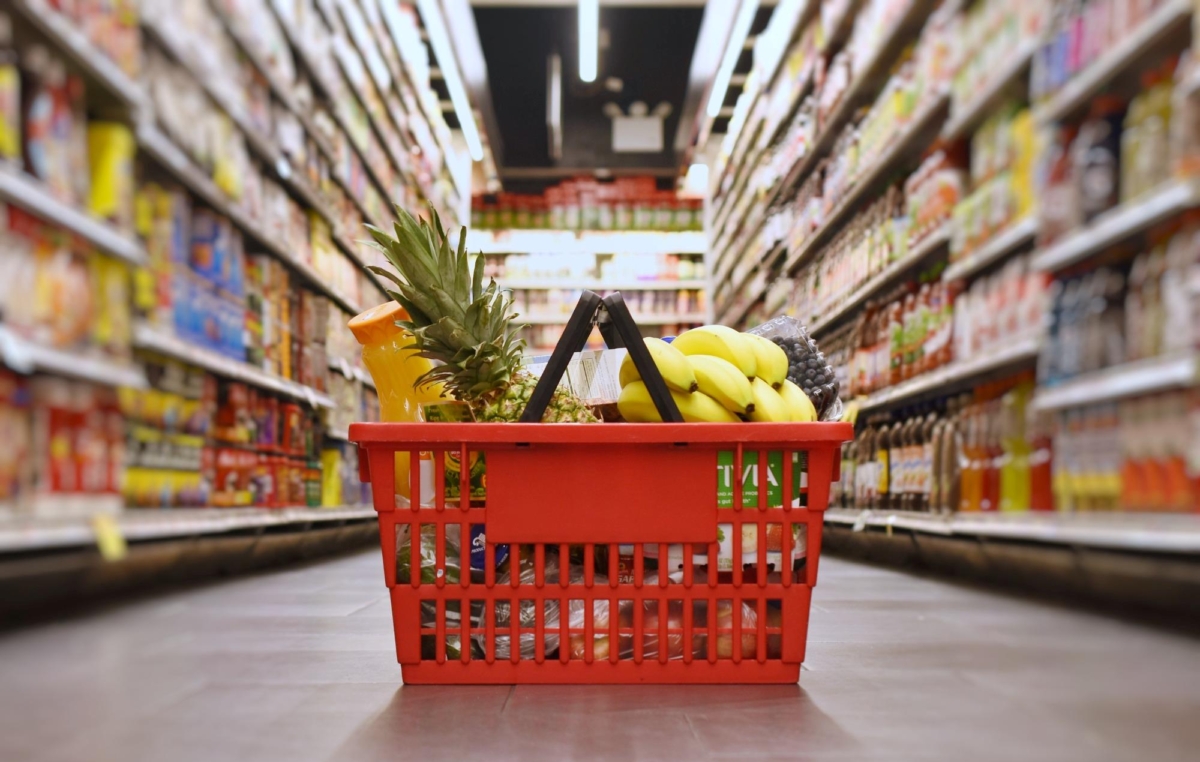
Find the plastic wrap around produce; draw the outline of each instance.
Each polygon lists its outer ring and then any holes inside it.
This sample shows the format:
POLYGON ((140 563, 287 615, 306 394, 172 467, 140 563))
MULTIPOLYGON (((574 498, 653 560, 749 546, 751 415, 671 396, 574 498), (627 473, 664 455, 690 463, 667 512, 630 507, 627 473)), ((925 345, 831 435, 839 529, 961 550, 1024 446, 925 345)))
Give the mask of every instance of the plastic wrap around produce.
POLYGON ((844 411, 839 394, 839 385, 834 370, 800 321, 790 316, 780 316, 760 325, 747 332, 770 339, 783 348, 788 358, 788 371, 787 378, 803 390, 816 408, 821 421, 840 421, 844 411))

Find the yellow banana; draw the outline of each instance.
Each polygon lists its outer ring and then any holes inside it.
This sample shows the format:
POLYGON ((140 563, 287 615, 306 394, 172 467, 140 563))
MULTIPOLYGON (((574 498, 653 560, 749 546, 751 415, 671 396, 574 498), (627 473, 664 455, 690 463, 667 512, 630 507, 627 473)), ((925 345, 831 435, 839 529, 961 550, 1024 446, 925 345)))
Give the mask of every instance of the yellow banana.
MULTIPOLYGON (((679 392, 690 393, 697 390, 697 380, 690 364, 680 351, 661 339, 650 337, 646 337, 644 342, 655 364, 668 387, 679 392)), ((640 379, 640 374, 630 355, 626 354, 619 371, 619 382, 622 387, 640 379)))
POLYGON ((790 411, 794 422, 814 422, 818 420, 817 412, 814 405, 801 388, 789 380, 785 380, 779 390, 779 394, 790 411))
POLYGON ((781 347, 769 339, 752 333, 743 333, 754 349, 756 358, 757 376, 778 390, 787 376, 789 365, 787 355, 781 347))
POLYGON ((753 408, 753 399, 750 382, 736 366, 721 358, 707 355, 693 355, 686 358, 694 371, 698 383, 699 391, 715 399, 726 409, 733 413, 748 414, 753 408))
MULTIPOLYGON (((701 393, 683 394, 671 389, 670 393, 686 422, 737 422, 738 418, 723 407, 716 400, 701 393)), ((632 382, 623 388, 617 402, 618 408, 623 418, 628 422, 661 422, 661 418, 644 383, 640 380, 632 382)))
POLYGON ((748 379, 757 376, 756 358, 753 347, 744 335, 725 326, 711 325, 689 330, 680 335, 672 342, 672 346, 686 355, 707 355, 721 358, 736 366, 748 379))
POLYGON ((751 422, 788 422, 792 420, 791 412, 786 404, 777 392, 768 384, 760 378, 755 378, 751 383, 754 402, 754 408, 748 417, 751 422))

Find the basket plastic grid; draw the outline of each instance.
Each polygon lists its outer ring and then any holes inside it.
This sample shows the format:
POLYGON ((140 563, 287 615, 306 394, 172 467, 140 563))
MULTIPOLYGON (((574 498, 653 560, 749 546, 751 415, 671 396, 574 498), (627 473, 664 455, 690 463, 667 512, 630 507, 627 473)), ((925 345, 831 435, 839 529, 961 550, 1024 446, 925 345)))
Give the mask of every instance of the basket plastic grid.
MULTIPOLYGON (((352 424, 349 437, 360 445, 360 478, 371 483, 378 516, 385 578, 391 594, 398 663, 406 683, 793 683, 804 658, 812 586, 816 585, 824 512, 840 461, 840 444, 853 436, 850 424, 384 424, 352 424), (430 505, 396 506, 394 462, 399 451, 407 451, 415 467, 422 452, 433 455, 433 498, 430 505), (472 502, 464 468, 455 501, 447 501, 445 453, 457 453, 463 464, 480 452, 486 460, 486 498, 472 502), (778 497, 743 505, 744 482, 768 484, 768 453, 775 453, 782 468, 778 497), (778 537, 779 559, 791 559, 795 535, 806 539, 802 563, 768 574, 768 537, 778 537), (732 455, 730 506, 718 508, 718 455, 721 451, 732 455), (647 546, 669 560, 672 546, 683 546, 679 567, 658 575, 648 566, 647 546), (487 525, 483 569, 471 574, 471 527, 487 525), (711 573, 718 566, 718 529, 733 531, 728 572, 711 573), (419 539, 433 526, 435 559, 432 576, 422 566, 419 539), (413 542, 407 579, 398 579, 397 552, 399 541, 413 542), (622 575, 617 565, 620 545, 633 545, 633 572, 622 575), (509 570, 527 569, 531 557, 534 574, 497 572, 495 558, 507 548, 509 570), (743 553, 743 527, 755 526, 755 552, 743 553), (458 558, 448 558, 447 535, 458 535, 458 558), (595 570, 597 556, 607 555, 607 574, 595 570), (461 570, 455 582, 446 574, 449 561, 461 570), (557 574, 546 559, 558 552, 557 574), (521 621, 532 607, 532 627, 521 621), (533 632, 533 649, 523 648, 533 632)), ((410 495, 422 495, 421 468, 410 469, 410 495)))

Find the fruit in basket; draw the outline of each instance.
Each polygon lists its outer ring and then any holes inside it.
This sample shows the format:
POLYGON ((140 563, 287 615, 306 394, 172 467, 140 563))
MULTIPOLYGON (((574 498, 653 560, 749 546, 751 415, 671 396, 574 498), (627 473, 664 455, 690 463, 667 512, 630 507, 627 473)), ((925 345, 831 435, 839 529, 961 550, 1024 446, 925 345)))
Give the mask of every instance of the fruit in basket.
POLYGON ((746 336, 728 327, 719 325, 710 325, 688 330, 675 338, 671 345, 686 355, 708 355, 722 358, 734 365, 749 379, 757 375, 756 353, 746 336))
MULTIPOLYGON (((672 390, 670 392, 685 422, 737 422, 738 418, 713 398, 699 392, 685 394, 672 390)), ((619 412, 627 422, 661 422, 661 417, 643 381, 634 381, 622 388, 617 404, 619 412)))
POLYGON ((756 359, 757 377, 761 378, 774 388, 778 389, 786 378, 789 370, 788 356, 781 347, 769 339, 750 333, 744 333, 754 351, 756 359))
POLYGON ((802 338, 775 337, 771 340, 780 346, 788 357, 789 368, 787 378, 801 388, 813 403, 819 413, 825 411, 838 395, 836 378, 824 355, 809 341, 802 338))
POLYGON ((694 372, 698 385, 698 390, 716 400, 728 411, 739 414, 747 414, 753 411, 753 398, 750 382, 742 372, 732 364, 718 357, 706 355, 693 355, 685 358, 694 372))
POLYGON ((760 378, 755 378, 751 383, 751 387, 753 399, 753 410, 748 417, 751 422, 788 422, 792 420, 792 415, 791 411, 778 392, 760 378))
POLYGON ((812 402, 804 392, 790 380, 785 379, 778 392, 791 413, 793 422, 814 422, 818 420, 817 412, 812 402))
MULTIPOLYGON (((686 356, 676 348, 659 338, 648 337, 643 339, 654 363, 669 388, 684 393, 690 393, 698 390, 697 378, 686 356)), ((630 354, 625 355, 619 370, 619 382, 622 387, 640 379, 640 374, 630 354)))
MULTIPOLYGON (((453 248, 436 212, 431 209, 432 222, 419 220, 398 206, 393 236, 368 224, 373 241, 368 243, 383 253, 395 271, 373 265, 366 268, 396 285, 388 294, 407 310, 410 319, 398 324, 412 333, 418 355, 438 363, 417 378, 418 387, 442 382, 451 396, 470 405, 477 421, 491 422, 518 421, 538 381, 521 367, 525 341, 519 338, 522 325, 515 323, 511 293, 499 289, 494 279, 484 286, 484 255, 477 255, 472 270, 466 250, 466 228, 461 228, 457 251, 453 248)), ((594 422, 598 420, 583 401, 561 388, 555 391, 542 420, 557 422, 594 422)))

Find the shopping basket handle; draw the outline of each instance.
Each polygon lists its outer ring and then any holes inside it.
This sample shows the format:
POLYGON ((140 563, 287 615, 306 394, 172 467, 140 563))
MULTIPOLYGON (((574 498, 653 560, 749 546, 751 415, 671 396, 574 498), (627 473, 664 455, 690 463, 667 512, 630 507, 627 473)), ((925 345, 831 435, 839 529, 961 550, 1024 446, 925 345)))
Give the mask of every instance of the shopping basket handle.
POLYGON ((583 350, 593 325, 599 323, 607 346, 617 348, 623 345, 627 348, 664 422, 683 422, 682 417, 646 347, 619 291, 603 299, 590 290, 584 290, 548 363, 533 392, 519 422, 540 422, 574 354, 583 350))

